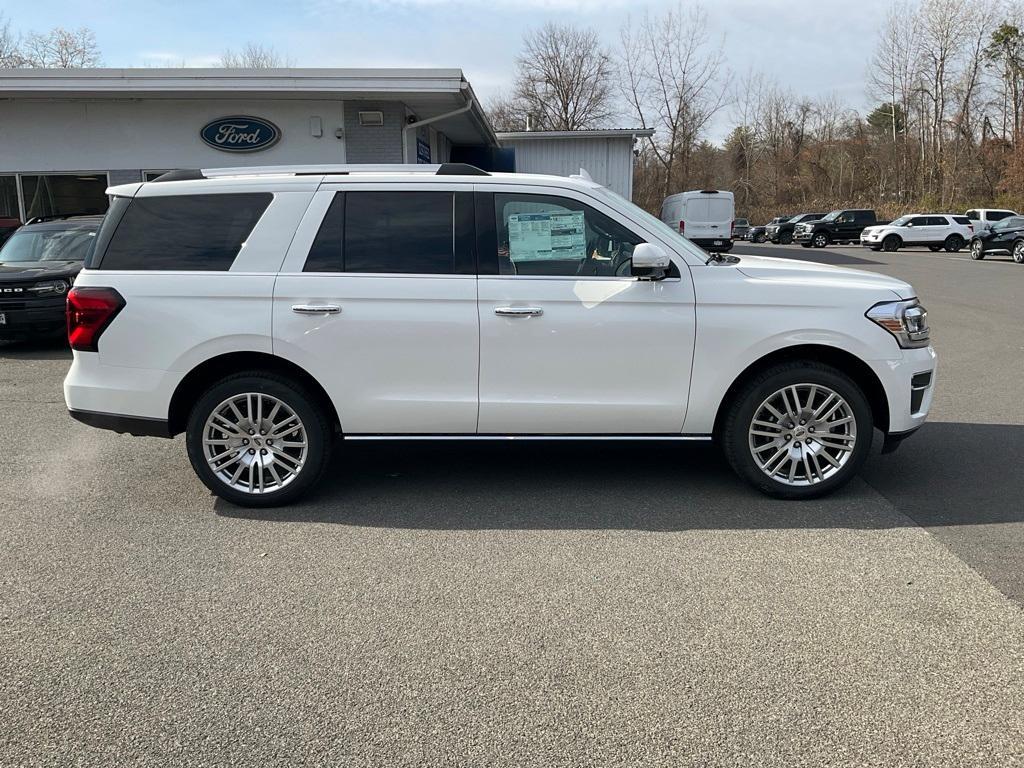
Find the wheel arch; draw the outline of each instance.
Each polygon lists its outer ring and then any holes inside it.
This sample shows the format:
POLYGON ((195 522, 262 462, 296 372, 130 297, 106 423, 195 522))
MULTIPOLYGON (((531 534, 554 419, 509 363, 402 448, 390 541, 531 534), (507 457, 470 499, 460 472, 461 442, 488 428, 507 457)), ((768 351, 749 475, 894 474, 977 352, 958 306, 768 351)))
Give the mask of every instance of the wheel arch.
POLYGON ((192 406, 205 390, 217 381, 238 371, 258 369, 292 378, 306 388, 324 410, 336 430, 340 430, 340 419, 332 400, 317 380, 297 364, 280 357, 264 352, 245 351, 224 353, 208 359, 194 367, 178 384, 171 398, 168 413, 168 426, 172 436, 184 432, 192 406))
POLYGON ((883 384, 870 366, 851 353, 838 348, 825 345, 808 344, 786 347, 772 351, 747 366, 734 380, 727 390, 718 407, 713 430, 714 436, 717 440, 727 414, 739 393, 749 380, 765 369, 779 363, 805 360, 824 363, 841 371, 852 378, 861 388, 871 408, 874 425, 886 434, 889 427, 889 403, 883 384))

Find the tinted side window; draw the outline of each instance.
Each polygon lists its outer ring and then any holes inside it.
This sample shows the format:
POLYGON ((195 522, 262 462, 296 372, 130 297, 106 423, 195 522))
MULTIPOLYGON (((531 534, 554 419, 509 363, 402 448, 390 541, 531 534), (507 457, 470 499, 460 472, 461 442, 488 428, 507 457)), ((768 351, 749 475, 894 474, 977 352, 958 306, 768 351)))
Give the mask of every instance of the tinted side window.
POLYGON ((426 274, 450 274, 454 272, 454 204, 453 193, 439 192, 346 192, 343 243, 344 272, 426 274))
POLYGON ((909 226, 918 227, 927 226, 929 223, 929 217, 918 216, 912 218, 908 223, 909 226))
POLYGON ((1011 212, 1005 211, 990 211, 988 214, 988 221, 999 221, 1013 215, 1011 212))
POLYGON ((953 220, 957 223, 963 225, 970 225, 970 218, 967 216, 952 216, 953 220))
POLYGON ((569 198, 544 195, 496 193, 494 197, 495 224, 497 239, 499 275, 589 276, 630 276, 633 248, 644 240, 610 218, 585 204, 569 198))
POLYGON ((927 224, 930 226, 948 226, 949 223, 945 217, 939 216, 934 216, 930 217, 927 217, 927 224))
POLYGON ((99 268, 116 270, 198 270, 225 271, 230 268, 241 247, 270 203, 273 195, 267 193, 186 195, 133 199, 122 216, 99 263, 99 268))

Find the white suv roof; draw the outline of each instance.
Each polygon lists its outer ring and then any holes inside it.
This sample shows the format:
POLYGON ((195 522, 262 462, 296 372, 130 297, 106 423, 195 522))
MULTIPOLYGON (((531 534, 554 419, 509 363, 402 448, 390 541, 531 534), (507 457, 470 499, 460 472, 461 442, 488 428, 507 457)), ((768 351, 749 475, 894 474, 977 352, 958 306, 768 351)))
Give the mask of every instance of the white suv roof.
POLYGON ((172 195, 202 190, 221 189, 284 187, 295 189, 316 187, 325 182, 339 183, 358 177, 359 181, 390 181, 435 183, 446 181, 465 183, 480 183, 533 184, 590 189, 601 188, 583 168, 580 174, 568 177, 552 175, 509 173, 490 173, 465 164, 417 165, 323 165, 233 167, 169 172, 168 179, 114 186, 107 189, 107 194, 126 197, 172 195))

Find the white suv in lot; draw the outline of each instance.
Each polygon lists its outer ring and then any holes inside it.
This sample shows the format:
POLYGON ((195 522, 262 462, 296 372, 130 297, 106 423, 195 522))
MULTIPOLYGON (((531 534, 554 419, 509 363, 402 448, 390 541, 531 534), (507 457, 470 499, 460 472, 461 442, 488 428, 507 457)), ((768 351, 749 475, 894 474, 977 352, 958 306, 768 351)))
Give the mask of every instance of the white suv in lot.
POLYGON ((932 399, 936 363, 924 310, 910 285, 886 276, 804 262, 706 254, 664 223, 587 178, 492 174, 467 166, 234 169, 174 172, 155 182, 117 186, 91 256, 68 298, 68 328, 74 359, 63 388, 71 416, 90 425, 138 435, 171 437, 182 432, 197 476, 216 494, 239 505, 268 506, 291 502, 321 478, 336 440, 522 437, 717 440, 735 471, 766 494, 801 499, 832 491, 855 475, 869 451, 875 427, 883 432, 887 452, 923 423, 932 399))
POLYGON ((905 246, 926 246, 934 252, 944 249, 948 252, 958 252, 973 238, 974 228, 967 216, 950 214, 908 214, 889 223, 865 228, 860 235, 860 244, 877 251, 895 252, 905 246))

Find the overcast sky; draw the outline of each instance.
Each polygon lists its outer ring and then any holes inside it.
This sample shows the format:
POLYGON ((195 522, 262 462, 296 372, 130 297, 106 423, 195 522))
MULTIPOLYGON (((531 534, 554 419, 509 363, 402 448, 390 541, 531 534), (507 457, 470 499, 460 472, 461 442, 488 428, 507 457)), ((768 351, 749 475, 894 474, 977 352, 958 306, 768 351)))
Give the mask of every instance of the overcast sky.
MULTIPOLYGON (((550 19, 595 28, 611 50, 618 46, 619 30, 628 17, 677 6, 677 0, 453 0, 180 0, 28 0, 2 3, 0 7, 16 31, 44 30, 56 25, 93 28, 107 66, 214 65, 225 47, 240 48, 247 40, 271 45, 299 66, 365 67, 372 66, 461 67, 484 103, 490 95, 509 84, 523 32, 550 19)), ((845 0, 712 0, 704 3, 713 37, 725 36, 725 53, 730 69, 740 74, 758 70, 807 95, 837 94, 849 105, 862 111, 866 104, 864 74, 889 0, 862 0, 854 5, 845 0)), ((712 139, 721 140, 732 123, 727 110, 714 125, 712 139)))

